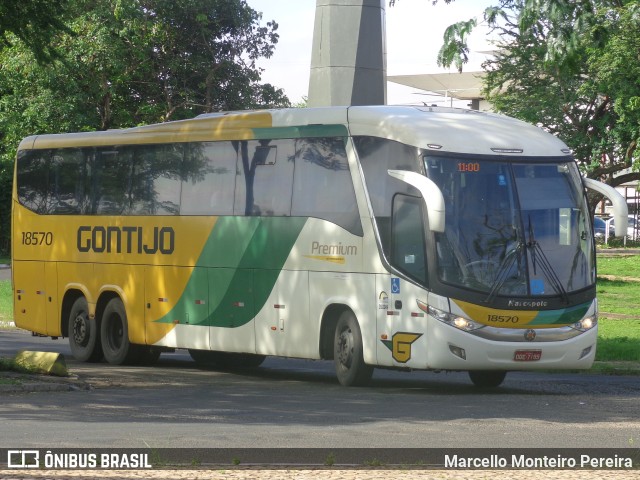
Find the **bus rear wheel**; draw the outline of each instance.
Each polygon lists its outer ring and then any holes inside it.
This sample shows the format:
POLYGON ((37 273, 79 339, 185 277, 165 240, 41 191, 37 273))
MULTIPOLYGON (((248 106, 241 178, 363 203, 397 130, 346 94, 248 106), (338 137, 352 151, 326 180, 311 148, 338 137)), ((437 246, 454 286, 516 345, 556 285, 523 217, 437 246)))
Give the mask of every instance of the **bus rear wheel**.
POLYGON ((371 379, 373 372, 373 367, 365 364, 363 356, 363 345, 362 338, 359 326, 355 316, 352 312, 347 310, 342 313, 339 318, 336 327, 334 338, 334 357, 335 369, 338 380, 343 386, 362 386, 367 384, 371 379))
POLYGON ((482 388, 495 388, 502 384, 506 376, 507 371, 469 371, 468 373, 471 380, 475 386, 482 388))
POLYGON ((117 365, 134 363, 137 359, 137 355, 138 351, 135 345, 131 344, 128 337, 128 325, 126 311, 122 302, 119 298, 113 298, 107 304, 102 316, 100 333, 103 353, 108 363, 117 365))
POLYGON ((99 338, 99 328, 96 321, 89 318, 88 307, 87 300, 83 297, 79 297, 73 304, 71 308, 68 320, 68 332, 70 348, 73 356, 79 361, 88 362, 96 362, 101 360, 103 355, 99 338))

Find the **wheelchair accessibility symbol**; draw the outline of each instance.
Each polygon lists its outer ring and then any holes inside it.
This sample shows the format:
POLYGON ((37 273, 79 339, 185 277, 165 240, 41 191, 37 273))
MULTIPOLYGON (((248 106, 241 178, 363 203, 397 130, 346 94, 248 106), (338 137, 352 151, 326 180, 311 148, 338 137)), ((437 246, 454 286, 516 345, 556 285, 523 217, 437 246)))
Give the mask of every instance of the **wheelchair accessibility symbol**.
POLYGON ((398 278, 391 278, 391 293, 394 294, 399 294, 400 292, 400 279, 398 278))

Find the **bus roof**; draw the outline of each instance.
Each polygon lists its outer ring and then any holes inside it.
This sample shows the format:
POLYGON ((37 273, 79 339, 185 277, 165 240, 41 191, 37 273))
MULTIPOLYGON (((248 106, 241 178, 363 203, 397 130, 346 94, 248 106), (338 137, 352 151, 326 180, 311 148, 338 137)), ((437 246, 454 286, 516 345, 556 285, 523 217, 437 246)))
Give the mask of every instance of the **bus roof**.
POLYGON ((176 121, 118 130, 64 134, 30 136, 21 142, 19 150, 31 149, 181 142, 192 141, 245 140, 259 137, 265 139, 265 129, 274 129, 274 138, 285 138, 292 127, 341 125, 347 128, 352 136, 373 136, 386 138, 421 148, 450 152, 473 154, 544 156, 556 157, 570 154, 568 147, 557 138, 537 127, 506 116, 469 110, 440 107, 394 106, 353 106, 347 107, 297 108, 203 114, 193 119, 176 121))

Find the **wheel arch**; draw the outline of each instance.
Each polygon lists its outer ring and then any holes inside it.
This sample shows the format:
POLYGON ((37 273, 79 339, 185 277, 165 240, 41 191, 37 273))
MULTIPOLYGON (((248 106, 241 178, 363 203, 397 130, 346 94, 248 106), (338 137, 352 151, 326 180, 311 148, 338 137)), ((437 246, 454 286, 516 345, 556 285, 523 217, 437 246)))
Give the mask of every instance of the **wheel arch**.
POLYGON ((95 315, 96 319, 101 320, 105 309, 107 304, 114 298, 118 298, 122 301, 126 311, 126 305, 120 292, 113 290, 103 290, 100 294, 96 303, 95 311, 95 315))
POLYGON ((343 303, 334 303, 327 306, 323 313, 321 323, 319 349, 320 359, 329 360, 334 360, 334 336, 339 317, 345 311, 350 311, 355 314, 349 306, 343 303))
POLYGON ((69 337, 69 330, 68 326, 71 309, 77 299, 83 297, 88 301, 86 293, 80 287, 72 287, 67 289, 63 298, 60 313, 60 330, 62 334, 62 337, 69 337))

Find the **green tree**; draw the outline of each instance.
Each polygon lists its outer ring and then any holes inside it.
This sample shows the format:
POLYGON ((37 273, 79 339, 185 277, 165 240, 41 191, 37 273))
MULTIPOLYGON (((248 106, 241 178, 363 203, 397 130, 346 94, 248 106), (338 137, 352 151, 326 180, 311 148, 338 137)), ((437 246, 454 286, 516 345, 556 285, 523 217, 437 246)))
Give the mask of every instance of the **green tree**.
MULTIPOLYGON (((206 112, 289 105, 282 91, 268 84, 261 84, 256 59, 272 55, 278 39, 276 22, 260 25, 261 15, 249 7, 244 0, 73 0, 66 13, 65 21, 75 34, 59 33, 53 45, 64 56, 45 66, 34 64, 31 51, 21 42, 0 50, 0 134, 14 152, 20 139, 29 134, 108 129, 191 117, 206 112)), ((12 151, 0 152, 4 157, 12 151)))
MULTIPOLYGON (((243 0, 68 0, 68 7, 60 18, 72 31, 60 31, 52 37, 50 48, 60 53, 47 64, 38 63, 29 45, 15 38, 0 51, 0 182, 9 177, 19 141, 27 135, 111 129, 192 117, 202 113, 290 105, 283 91, 269 84, 263 84, 255 60, 272 55, 278 39, 276 22, 261 23, 261 16, 243 0)), ((0 248, 8 243, 9 223, 0 217, 0 248)), ((10 205, 10 182, 0 185, 0 205, 10 205)))
MULTIPOLYGON (((626 3, 633 3, 638 0, 496 0, 496 4, 485 8, 483 21, 494 27, 502 21, 521 32, 534 31, 544 36, 546 60, 565 60, 579 50, 585 37, 590 39, 599 38, 606 34, 606 28, 599 23, 600 19, 596 14, 597 10, 623 7, 626 3)), ((460 72, 468 57, 468 48, 467 41, 469 34, 480 22, 476 17, 458 22, 448 27, 445 32, 443 45, 438 55, 438 65, 448 67, 454 64, 460 72)), ((394 6, 397 0, 389 0, 390 6, 394 6)), ((442 0, 448 5, 455 0, 442 0)), ((431 0, 434 6, 439 0, 431 0)))
POLYGON ((10 250, 10 226, 11 204, 11 197, 12 177, 13 171, 10 163, 0 162, 0 255, 4 256, 9 254, 10 250))
POLYGON ((601 149, 608 161, 592 172, 597 176, 601 174, 611 176, 617 169, 615 158, 625 167, 631 167, 636 171, 623 175, 617 175, 614 184, 640 179, 640 151, 637 146, 640 136, 640 3, 632 2, 616 10, 615 16, 606 11, 598 28, 606 32, 601 47, 588 49, 588 76, 591 81, 589 87, 601 97, 615 120, 615 124, 607 127, 608 143, 601 149), (614 171, 607 167, 612 164, 614 171))
MULTIPOLYGON (((3 0, 0 4, 0 83, 7 70, 4 61, 3 50, 19 43, 31 52, 31 58, 41 65, 49 63, 60 56, 53 46, 53 39, 61 32, 72 33, 61 18, 67 6, 67 0, 50 1, 46 0, 3 0)), ((13 162, 3 157, 2 152, 13 149, 0 146, 0 254, 5 255, 9 253, 10 235, 11 194, 13 171, 13 162)), ((11 136, 0 127, 0 145, 4 144, 11 136)), ((2 98, 0 98, 0 109, 2 109, 2 98)))
POLYGON ((498 111, 540 126, 558 136, 570 146, 583 171, 590 177, 601 179, 614 186, 640 178, 640 152, 637 147, 640 133, 640 4, 637 0, 497 0, 495 5, 485 9, 483 20, 471 19, 447 27, 437 62, 443 66, 455 65, 460 72, 466 60, 468 34, 481 20, 491 26, 493 36, 498 38, 495 57, 485 62, 485 94, 498 111))
POLYGON ((14 44, 17 40, 24 43, 31 51, 38 62, 46 63, 59 56, 58 52, 52 46, 51 41, 59 31, 71 32, 60 18, 67 6, 68 0, 51 1, 47 0, 3 0, 0 4, 0 48, 14 44))
POLYGON ((487 73, 485 81, 485 93, 498 111, 539 125, 563 139, 572 149, 583 170, 589 177, 601 179, 614 186, 640 178, 637 143, 640 136, 640 81, 637 61, 640 43, 640 17, 637 2, 631 2, 623 6, 602 5, 592 10, 584 9, 586 20, 574 22, 576 31, 586 32, 583 36, 575 37, 568 32, 576 9, 568 9, 561 14, 557 11, 539 12, 534 20, 530 18, 524 23, 522 17, 527 15, 523 1, 501 2, 511 9, 501 14, 501 22, 492 23, 500 36, 495 56, 482 66, 487 73), (635 171, 621 174, 622 171, 633 167, 635 171), (562 52, 558 45, 563 45, 567 48, 562 52))

